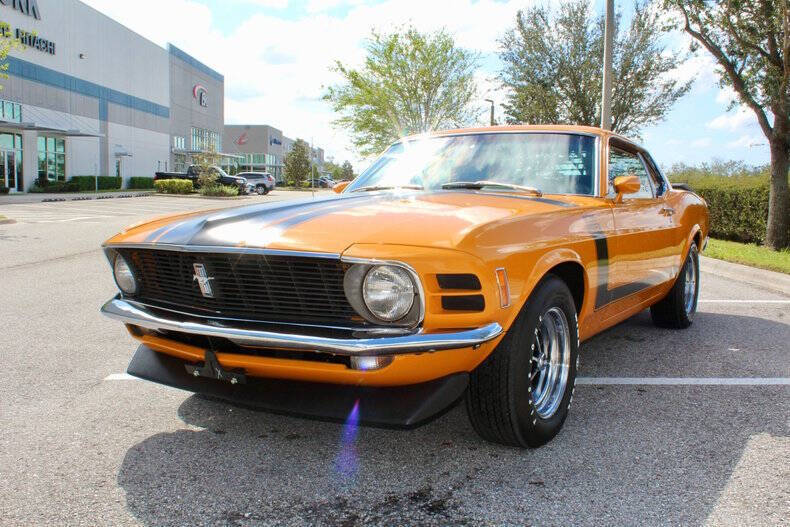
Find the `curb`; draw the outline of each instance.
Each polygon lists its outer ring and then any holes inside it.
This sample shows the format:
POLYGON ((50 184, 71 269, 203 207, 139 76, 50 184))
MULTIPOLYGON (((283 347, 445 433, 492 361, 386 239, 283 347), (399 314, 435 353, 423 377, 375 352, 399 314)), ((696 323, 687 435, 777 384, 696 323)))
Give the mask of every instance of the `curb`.
POLYGON ((160 197, 176 198, 195 199, 222 200, 243 200, 250 199, 250 196, 232 196, 228 197, 218 196, 204 196, 197 194, 192 194, 188 195, 182 194, 178 194, 156 193, 155 196, 160 197))
POLYGON ((69 198, 45 198, 41 200, 42 203, 51 202, 81 201, 94 200, 117 199, 144 197, 154 195, 154 193, 152 192, 145 192, 141 193, 100 195, 88 196, 81 196, 69 198))
POLYGON ((744 265, 719 260, 701 255, 701 272, 714 274, 723 278, 747 284, 771 291, 790 296, 790 275, 773 271, 765 270, 744 265))

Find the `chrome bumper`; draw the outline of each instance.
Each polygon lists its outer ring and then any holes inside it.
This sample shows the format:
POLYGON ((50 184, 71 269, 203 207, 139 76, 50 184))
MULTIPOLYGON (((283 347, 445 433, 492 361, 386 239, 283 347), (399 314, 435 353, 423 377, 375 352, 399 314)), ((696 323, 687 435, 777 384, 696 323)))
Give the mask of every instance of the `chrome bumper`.
POLYGON ((230 327, 215 323, 210 324, 197 322, 174 320, 162 317, 143 305, 118 298, 113 298, 102 307, 101 312, 110 318, 129 324, 153 330, 166 330, 228 339, 240 345, 284 349, 312 350, 322 352, 328 352, 340 355, 359 355, 370 356, 415 353, 473 347, 494 339, 503 333, 503 328, 497 323, 491 323, 479 328, 445 333, 417 333, 409 335, 374 338, 354 338, 340 339, 230 327))

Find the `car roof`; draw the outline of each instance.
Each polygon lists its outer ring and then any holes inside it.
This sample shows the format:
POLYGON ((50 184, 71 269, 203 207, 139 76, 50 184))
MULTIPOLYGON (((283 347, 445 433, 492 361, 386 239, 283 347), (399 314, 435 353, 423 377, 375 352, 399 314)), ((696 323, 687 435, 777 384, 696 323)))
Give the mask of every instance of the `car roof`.
POLYGON ((562 132, 579 133, 604 137, 612 137, 633 145, 644 150, 639 143, 623 135, 597 127, 578 125, 562 125, 543 124, 539 125, 506 125, 482 127, 471 127, 446 130, 414 135, 403 137, 400 141, 407 140, 411 140, 424 137, 443 137, 447 136, 490 133, 539 132, 562 132))

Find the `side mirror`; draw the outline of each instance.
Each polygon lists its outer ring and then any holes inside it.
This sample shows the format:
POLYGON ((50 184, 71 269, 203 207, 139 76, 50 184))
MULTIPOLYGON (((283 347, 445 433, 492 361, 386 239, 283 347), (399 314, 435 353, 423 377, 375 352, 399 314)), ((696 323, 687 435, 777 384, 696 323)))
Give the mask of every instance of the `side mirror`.
POLYGON ((352 182, 348 181, 344 181, 335 185, 332 189, 335 193, 342 193, 345 188, 352 182))
POLYGON ((627 176, 620 176, 615 178, 614 183, 614 188, 617 194, 614 202, 618 203, 622 202, 623 195, 637 193, 641 188, 641 183, 638 177, 634 175, 629 175, 627 176))

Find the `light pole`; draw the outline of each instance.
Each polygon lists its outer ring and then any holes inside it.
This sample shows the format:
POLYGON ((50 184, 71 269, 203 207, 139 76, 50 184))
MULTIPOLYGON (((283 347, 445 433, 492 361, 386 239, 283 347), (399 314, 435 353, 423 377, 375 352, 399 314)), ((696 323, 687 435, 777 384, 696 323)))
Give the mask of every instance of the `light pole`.
POLYGON ((614 35, 614 0, 606 0, 605 36, 604 49, 603 82, 602 105, 601 128, 607 130, 611 130, 612 123, 611 112, 612 84, 612 70, 614 35))
POLYGON ((495 104, 493 100, 491 99, 484 99, 485 102, 489 102, 491 104, 490 119, 490 126, 494 126, 495 124, 494 113, 495 115, 495 104))

